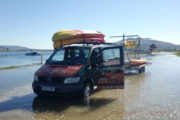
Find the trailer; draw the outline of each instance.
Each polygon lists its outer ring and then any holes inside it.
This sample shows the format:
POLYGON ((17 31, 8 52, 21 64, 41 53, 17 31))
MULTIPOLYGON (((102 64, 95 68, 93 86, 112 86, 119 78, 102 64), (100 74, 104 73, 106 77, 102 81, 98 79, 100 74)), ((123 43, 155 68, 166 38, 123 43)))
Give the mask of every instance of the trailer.
POLYGON ((129 63, 125 63, 124 68, 124 72, 126 75, 133 74, 139 74, 145 72, 145 64, 139 65, 130 65, 129 63))
POLYGON ((124 47, 124 58, 125 62, 124 67, 124 73, 127 74, 139 74, 145 72, 145 68, 146 64, 149 64, 146 60, 141 58, 140 50, 141 46, 141 38, 137 35, 124 35, 124 34, 121 36, 111 36, 110 38, 122 37, 123 38, 121 43, 124 47), (129 37, 136 37, 136 39, 132 41, 132 40, 127 41, 129 37), (132 60, 136 61, 136 63, 133 63, 132 60), (130 50, 132 51, 133 48, 133 52, 129 52, 131 51, 130 50))

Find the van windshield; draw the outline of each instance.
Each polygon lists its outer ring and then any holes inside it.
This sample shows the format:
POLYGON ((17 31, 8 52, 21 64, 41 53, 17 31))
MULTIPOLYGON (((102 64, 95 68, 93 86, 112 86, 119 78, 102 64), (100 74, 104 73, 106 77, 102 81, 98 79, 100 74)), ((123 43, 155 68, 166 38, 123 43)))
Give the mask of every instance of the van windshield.
POLYGON ((86 63, 90 50, 90 48, 76 47, 65 47, 67 48, 62 48, 58 50, 50 57, 46 63, 49 64, 53 64, 68 65, 81 65, 86 63))

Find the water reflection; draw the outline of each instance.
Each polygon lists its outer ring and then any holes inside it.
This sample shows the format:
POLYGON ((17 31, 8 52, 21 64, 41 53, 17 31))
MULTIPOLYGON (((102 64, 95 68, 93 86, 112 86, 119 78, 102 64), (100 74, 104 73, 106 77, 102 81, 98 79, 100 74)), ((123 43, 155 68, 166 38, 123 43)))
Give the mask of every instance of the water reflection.
POLYGON ((125 76, 125 80, 127 84, 127 86, 125 87, 127 87, 132 84, 134 85, 137 84, 139 85, 144 83, 147 78, 150 77, 151 73, 150 72, 146 72, 146 74, 144 71, 144 73, 132 75, 127 75, 125 76))
POLYGON ((31 108, 33 97, 36 95, 32 94, 27 94, 29 95, 25 95, 20 97, 13 97, 6 101, 2 102, 0 102, 0 113, 5 112, 11 111, 19 109, 30 111, 31 111, 31 108))
MULTIPOLYGON (((96 93, 96 95, 93 95, 90 99, 86 100, 84 100, 77 98, 73 97, 69 98, 51 97, 35 97, 33 101, 32 108, 34 112, 34 116, 33 119, 37 119, 41 118, 46 119, 52 119, 77 120, 85 120, 83 119, 90 120, 94 120, 92 119, 100 120, 105 119, 114 120, 112 119, 116 120, 117 118, 121 120, 124 116, 124 106, 123 102, 118 100, 117 98, 112 98, 108 97, 104 98, 102 97, 98 97, 96 96, 100 93, 96 93)), ((107 93, 103 91, 102 92, 101 94, 107 93)))
POLYGON ((125 84, 126 82, 124 92, 125 96, 124 98, 127 104, 129 100, 133 99, 133 101, 139 100, 137 99, 140 97, 142 88, 144 85, 146 81, 150 76, 151 78, 151 73, 149 72, 144 72, 144 73, 133 75, 126 75, 125 78, 125 84))
POLYGON ((93 98, 85 100, 80 99, 76 97, 70 97, 66 98, 58 97, 35 97, 33 101, 32 108, 34 112, 42 113, 45 112, 53 112, 58 113, 62 112, 68 108, 73 106, 83 108, 88 108, 88 111, 92 111, 108 104, 112 103, 115 99, 109 98, 110 99, 97 98, 93 98))

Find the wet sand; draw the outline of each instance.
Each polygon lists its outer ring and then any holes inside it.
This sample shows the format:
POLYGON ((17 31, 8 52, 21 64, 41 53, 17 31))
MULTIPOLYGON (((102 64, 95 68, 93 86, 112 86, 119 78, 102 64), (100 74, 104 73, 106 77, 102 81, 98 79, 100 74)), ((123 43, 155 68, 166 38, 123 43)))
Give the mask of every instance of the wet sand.
POLYGON ((161 53, 154 56, 149 57, 149 61, 152 62, 152 65, 146 67, 146 72, 141 74, 135 75, 130 75, 125 77, 125 90, 105 90, 97 91, 91 96, 89 100, 85 101, 74 98, 58 98, 38 97, 33 93, 31 85, 33 78, 33 73, 37 70, 39 66, 28 67, 9 70, 0 70, 0 120, 118 120, 127 119, 138 120, 151 119, 149 120, 161 119, 166 120, 173 119, 177 120, 180 119, 180 76, 179 78, 180 72, 180 57, 177 57, 171 53, 161 53))

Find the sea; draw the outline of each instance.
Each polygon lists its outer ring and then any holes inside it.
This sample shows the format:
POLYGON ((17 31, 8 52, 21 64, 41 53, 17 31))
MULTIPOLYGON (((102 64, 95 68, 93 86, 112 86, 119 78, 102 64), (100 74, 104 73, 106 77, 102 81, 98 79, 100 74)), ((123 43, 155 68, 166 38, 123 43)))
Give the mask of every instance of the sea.
MULTIPOLYGON (((24 51, 20 52, 19 51, 17 52, 0 52, 0 68, 11 67, 11 66, 15 66, 30 65, 36 63, 41 63, 41 55, 32 56, 30 55, 24 55, 29 52, 26 51, 25 53, 24 51)), ((42 53, 42 62, 45 63, 45 62, 50 56, 53 52, 54 51, 42 51, 37 53, 42 53)))

